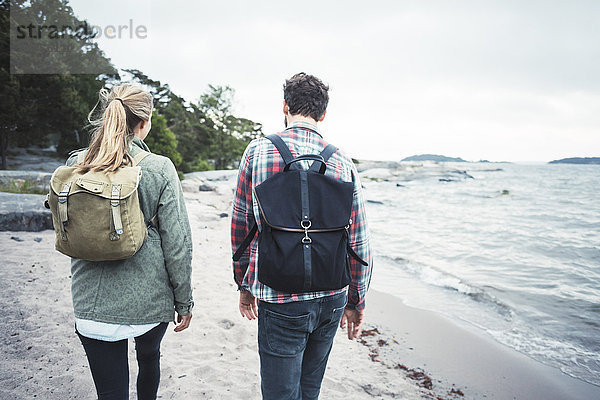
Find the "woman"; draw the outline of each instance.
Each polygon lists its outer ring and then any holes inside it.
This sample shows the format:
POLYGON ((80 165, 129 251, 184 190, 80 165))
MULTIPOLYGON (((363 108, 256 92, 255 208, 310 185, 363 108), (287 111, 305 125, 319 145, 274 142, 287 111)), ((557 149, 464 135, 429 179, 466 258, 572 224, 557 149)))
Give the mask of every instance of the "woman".
MULTIPOLYGON (((191 280, 192 245, 191 232, 178 175, 172 162, 166 157, 150 154, 139 163, 143 174, 138 187, 140 206, 146 221, 157 221, 149 227, 147 239, 137 253, 126 260, 94 262, 72 258, 72 295, 77 333, 86 352, 99 399, 129 399, 128 338, 135 338, 138 367, 137 388, 138 399, 155 399, 160 381, 160 344, 168 325, 177 312, 179 325, 173 330, 180 332, 189 326, 192 315, 191 310, 193 306, 191 280)), ((109 91, 100 90, 100 118, 91 120, 96 107, 89 114, 93 129, 91 142, 82 161, 77 164, 77 153, 68 159, 67 165, 75 165, 83 171, 89 170, 110 172, 132 163, 133 157, 142 150, 150 151, 143 141, 150 130, 154 99, 148 92, 135 85, 122 84, 109 91)))

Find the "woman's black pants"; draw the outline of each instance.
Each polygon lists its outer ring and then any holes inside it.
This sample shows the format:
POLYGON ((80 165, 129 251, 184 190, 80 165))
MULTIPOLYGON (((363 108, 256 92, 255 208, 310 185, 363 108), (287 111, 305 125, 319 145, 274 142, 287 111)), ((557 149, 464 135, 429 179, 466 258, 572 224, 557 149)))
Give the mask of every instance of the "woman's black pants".
MULTIPOLYGON (((113 342, 103 341, 84 337, 77 332, 86 353, 99 400, 129 400, 129 394, 128 339, 113 342)), ((142 335, 134 338, 138 365, 137 394, 139 400, 155 400, 160 380, 160 344, 169 323, 164 322, 142 335)))

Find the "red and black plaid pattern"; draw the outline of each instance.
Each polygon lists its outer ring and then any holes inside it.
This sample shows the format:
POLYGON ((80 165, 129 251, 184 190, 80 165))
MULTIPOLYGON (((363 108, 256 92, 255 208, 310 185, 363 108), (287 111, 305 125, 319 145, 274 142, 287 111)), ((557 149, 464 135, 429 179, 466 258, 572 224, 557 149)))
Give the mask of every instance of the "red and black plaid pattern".
MULTIPOLYGON (((351 257, 352 281, 348 288, 331 291, 311 292, 298 294, 280 292, 258 282, 258 241, 256 236, 240 260, 233 263, 234 279, 240 289, 248 290, 257 298, 264 301, 281 303, 306 300, 331 295, 348 290, 348 308, 364 309, 364 298, 369 286, 372 270, 372 261, 369 236, 361 185, 355 166, 348 157, 339 150, 328 160, 326 174, 341 180, 354 183, 354 196, 350 230, 350 244, 357 254, 370 265, 364 266, 351 257)), ((258 215, 258 206, 253 196, 253 188, 271 176, 283 170, 284 162, 274 145, 267 138, 259 138, 250 143, 241 159, 233 207, 231 230, 231 238, 233 253, 239 247, 256 221, 261 230, 260 219, 254 219, 258 215)), ((286 143, 294 157, 303 154, 319 154, 327 144, 314 125, 306 123, 295 123, 279 134, 286 143)), ((302 168, 308 168, 308 162, 302 161, 302 168)))

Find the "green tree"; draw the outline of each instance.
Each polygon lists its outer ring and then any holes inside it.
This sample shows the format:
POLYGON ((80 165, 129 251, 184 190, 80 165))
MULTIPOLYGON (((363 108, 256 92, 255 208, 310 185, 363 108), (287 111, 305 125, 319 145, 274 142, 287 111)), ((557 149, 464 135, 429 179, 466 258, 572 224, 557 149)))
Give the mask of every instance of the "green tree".
POLYGON ((262 135, 262 125, 251 120, 233 116, 232 112, 235 90, 228 86, 217 86, 209 85, 208 92, 202 95, 198 104, 198 108, 206 117, 206 122, 213 133, 211 139, 209 150, 210 158, 214 161, 215 169, 222 169, 235 168, 238 161, 243 154, 245 148, 251 140, 262 135))
POLYGON ((184 172, 212 169, 211 165, 207 160, 210 154, 210 145, 213 134, 206 122, 206 118, 197 105, 186 102, 183 98, 173 93, 168 85, 152 79, 139 70, 129 69, 124 72, 130 74, 132 80, 146 86, 154 98, 156 111, 161 115, 165 117, 167 126, 176 136, 178 145, 177 149, 183 158, 179 168, 184 172))
MULTIPOLYGON (((60 41, 69 47, 70 60, 61 60, 51 48, 51 39, 36 41, 30 51, 18 53, 22 65, 36 62, 36 54, 42 53, 48 55, 44 61, 51 66, 53 70, 62 72, 57 74, 11 74, 10 65, 10 31, 16 29, 17 19, 11 18, 10 9, 25 20, 45 25, 70 26, 79 26, 85 22, 76 18, 67 0, 14 0, 0 2, 0 89, 1 95, 0 120, 0 141, 1 169, 7 169, 7 152, 11 142, 21 146, 57 144, 60 151, 64 153, 74 148, 86 146, 87 141, 81 130, 86 124, 87 114, 97 100, 97 93, 107 79, 118 76, 107 58, 93 41, 94 32, 82 32, 72 40, 60 41), (109 75, 72 74, 68 72, 77 65, 78 70, 99 66, 109 72, 109 75)), ((67 30, 59 35, 68 35, 73 32, 67 30)))
POLYGON ((0 2, 0 93, 3 93, 0 97, 0 156, 1 158, 0 169, 7 169, 7 153, 11 137, 15 136, 15 133, 19 125, 18 117, 20 116, 18 99, 20 91, 19 81, 10 74, 10 8, 8 0, 0 2))
POLYGON ((181 164, 182 160, 181 154, 177 150, 177 140, 173 132, 167 128, 166 119, 162 116, 156 113, 153 113, 151 121, 152 125, 151 130, 145 140, 145 142, 152 152, 168 157, 177 168, 181 164))
POLYGON ((161 109, 161 114, 167 119, 167 126, 176 134, 178 141, 178 150, 181 154, 183 159, 181 166, 181 170, 185 172, 212 169, 211 164, 207 161, 210 155, 209 150, 213 134, 210 128, 206 125, 205 118, 196 105, 186 105, 178 101, 172 101, 161 109))
POLYGON ((97 44, 92 40, 96 35, 90 24, 77 18, 67 0, 12 0, 1 2, 10 4, 10 25, 8 33, 13 39, 9 53, 14 57, 11 72, 18 74, 63 74, 67 73, 80 74, 114 74, 114 68, 97 44))

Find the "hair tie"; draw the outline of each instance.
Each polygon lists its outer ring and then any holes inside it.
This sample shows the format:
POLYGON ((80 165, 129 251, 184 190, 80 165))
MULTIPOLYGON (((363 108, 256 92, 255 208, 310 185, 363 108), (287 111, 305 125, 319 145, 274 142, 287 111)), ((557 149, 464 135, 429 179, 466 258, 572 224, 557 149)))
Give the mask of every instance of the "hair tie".
POLYGON ((120 101, 123 106, 125 106, 123 100, 120 98, 116 98, 113 100, 117 100, 120 101))

